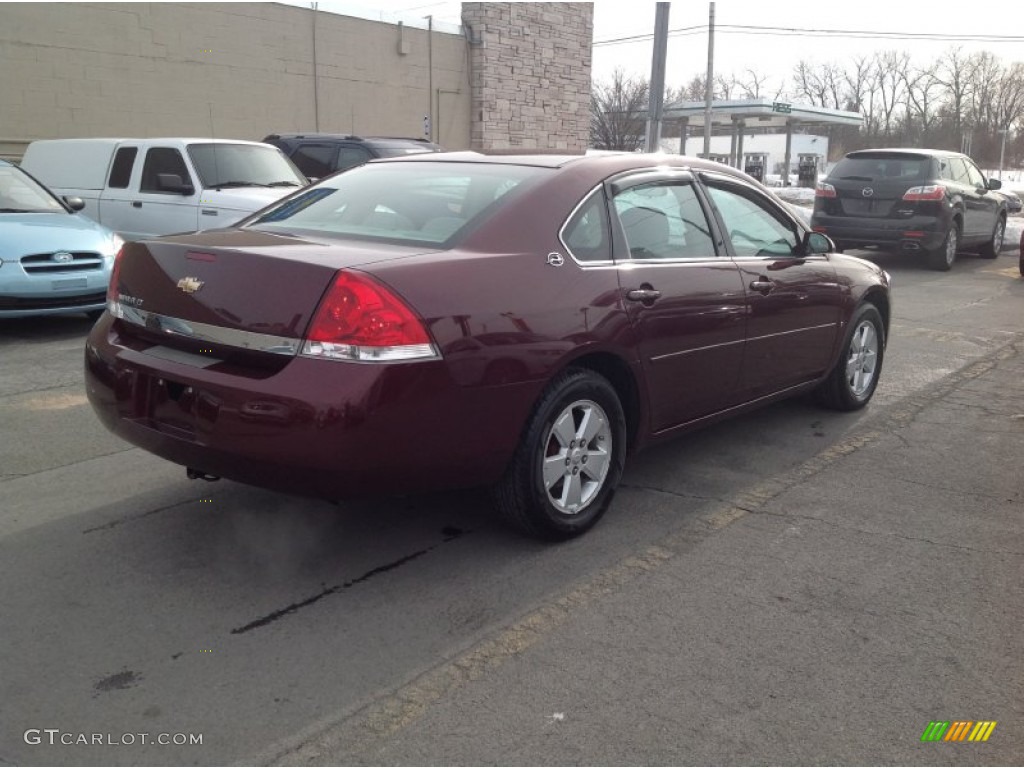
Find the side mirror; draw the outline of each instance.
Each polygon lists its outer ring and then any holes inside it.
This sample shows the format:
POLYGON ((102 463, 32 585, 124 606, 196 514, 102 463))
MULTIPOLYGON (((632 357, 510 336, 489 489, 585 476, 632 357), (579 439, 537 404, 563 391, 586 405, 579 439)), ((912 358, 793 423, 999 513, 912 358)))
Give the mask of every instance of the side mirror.
POLYGON ((183 181, 180 175, 176 174, 157 174, 157 186, 162 191, 178 193, 187 196, 194 194, 195 190, 192 184, 183 181))
POLYGON ((85 207, 85 202, 80 197, 74 196, 64 196, 62 199, 73 212, 82 211, 85 207))
POLYGON ((802 251, 804 255, 835 253, 838 249, 830 237, 822 233, 813 231, 805 234, 802 243, 802 251))
POLYGON ((997 179, 987 179, 987 189, 992 190, 997 190, 1001 189, 1002 185, 1001 180, 997 179))

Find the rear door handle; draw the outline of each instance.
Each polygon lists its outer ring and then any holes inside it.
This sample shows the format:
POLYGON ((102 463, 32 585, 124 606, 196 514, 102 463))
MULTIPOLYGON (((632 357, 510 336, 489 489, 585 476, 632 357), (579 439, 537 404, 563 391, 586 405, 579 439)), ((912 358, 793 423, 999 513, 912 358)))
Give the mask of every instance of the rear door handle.
POLYGON ((758 279, 751 282, 749 285, 750 290, 767 293, 773 290, 775 286, 771 280, 763 279, 758 279))
POLYGON ((661 292, 652 288, 648 287, 647 288, 633 289, 628 291, 626 295, 628 300, 646 303, 651 303, 661 297, 661 292))

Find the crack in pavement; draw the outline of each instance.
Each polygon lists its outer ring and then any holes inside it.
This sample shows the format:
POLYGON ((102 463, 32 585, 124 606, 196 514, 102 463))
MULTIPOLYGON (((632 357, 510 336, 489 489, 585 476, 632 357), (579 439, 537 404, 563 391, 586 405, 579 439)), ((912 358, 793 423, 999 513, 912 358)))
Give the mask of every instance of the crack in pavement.
POLYGON ((137 514, 125 516, 104 524, 86 529, 81 532, 84 534, 111 529, 126 523, 132 522, 197 501, 202 497, 200 496, 160 507, 137 514))

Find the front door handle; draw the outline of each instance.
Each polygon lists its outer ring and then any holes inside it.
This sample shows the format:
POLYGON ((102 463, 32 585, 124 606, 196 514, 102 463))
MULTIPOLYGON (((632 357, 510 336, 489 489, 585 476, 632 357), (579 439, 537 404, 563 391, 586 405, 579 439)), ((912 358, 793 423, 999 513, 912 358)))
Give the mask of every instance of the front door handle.
POLYGON ((771 280, 760 278, 753 281, 749 284, 749 288, 754 291, 757 291, 766 294, 770 292, 775 288, 774 284, 771 280))
POLYGON ((652 303, 656 300, 661 297, 661 292, 648 286, 638 289, 629 290, 626 295, 627 299, 644 303, 652 303))
POLYGON ((131 203, 132 207, 137 208, 141 208, 143 204, 139 201, 134 201, 132 202, 131 203))

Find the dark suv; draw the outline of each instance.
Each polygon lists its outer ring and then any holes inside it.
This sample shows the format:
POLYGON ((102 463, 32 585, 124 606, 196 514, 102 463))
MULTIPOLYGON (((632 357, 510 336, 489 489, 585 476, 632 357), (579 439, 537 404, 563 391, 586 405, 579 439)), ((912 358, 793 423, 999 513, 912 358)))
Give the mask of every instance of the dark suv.
POLYGON ((984 258, 996 258, 1003 243, 1007 213, 1006 198, 989 192, 1000 188, 1001 181, 986 178, 969 157, 955 152, 921 149, 879 149, 849 152, 817 186, 811 225, 814 230, 829 235, 839 249, 865 247, 926 253, 931 269, 950 270, 959 249, 976 249, 984 258))
POLYGON ((441 147, 424 139, 383 137, 364 137, 352 135, 311 133, 307 134, 271 134, 261 141, 280 148, 306 176, 313 180, 321 178, 335 172, 360 165, 374 158, 402 156, 412 154, 443 151, 441 147))

